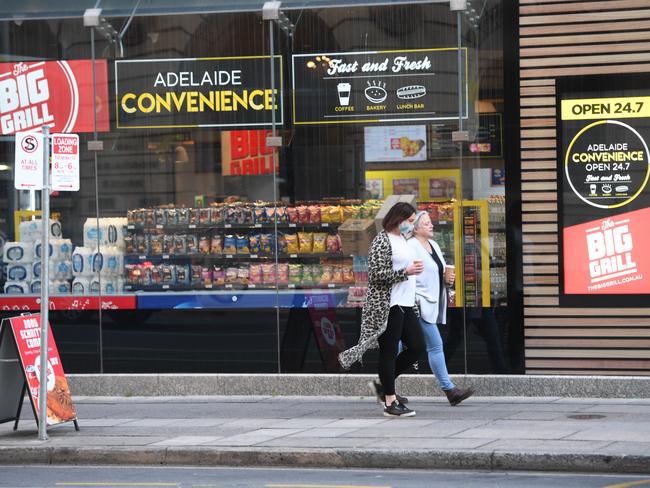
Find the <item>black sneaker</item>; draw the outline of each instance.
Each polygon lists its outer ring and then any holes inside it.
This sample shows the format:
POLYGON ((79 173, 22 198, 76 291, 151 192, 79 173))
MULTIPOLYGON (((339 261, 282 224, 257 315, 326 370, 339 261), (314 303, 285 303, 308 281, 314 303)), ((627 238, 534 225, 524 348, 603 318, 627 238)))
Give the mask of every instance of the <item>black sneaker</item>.
POLYGON ((390 405, 385 405, 383 415, 389 417, 408 417, 415 416, 416 412, 403 405, 396 400, 390 405))
MULTIPOLYGON (((385 404, 385 397, 381 383, 375 380, 371 380, 373 381, 368 382, 368 385, 372 394, 376 396, 377 402, 381 404, 385 404)), ((409 399, 400 395, 396 394, 396 399, 402 404, 407 404, 409 399)))

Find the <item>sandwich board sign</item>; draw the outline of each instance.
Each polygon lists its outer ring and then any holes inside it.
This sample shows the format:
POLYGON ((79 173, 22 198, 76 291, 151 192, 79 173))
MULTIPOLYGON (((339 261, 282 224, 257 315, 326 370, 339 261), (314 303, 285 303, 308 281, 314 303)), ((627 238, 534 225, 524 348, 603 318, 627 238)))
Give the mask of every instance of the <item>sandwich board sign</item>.
MULTIPOLYGON (((33 314, 4 319, 0 324, 0 389, 3 393, 0 399, 0 423, 4 422, 15 421, 14 430, 16 430, 20 416, 24 395, 28 392, 37 425, 40 421, 38 406, 39 385, 41 364, 40 357, 40 314, 33 314)), ((56 345, 50 327, 48 327, 47 394, 47 412, 46 425, 54 425, 72 421, 78 431, 77 415, 56 345)))

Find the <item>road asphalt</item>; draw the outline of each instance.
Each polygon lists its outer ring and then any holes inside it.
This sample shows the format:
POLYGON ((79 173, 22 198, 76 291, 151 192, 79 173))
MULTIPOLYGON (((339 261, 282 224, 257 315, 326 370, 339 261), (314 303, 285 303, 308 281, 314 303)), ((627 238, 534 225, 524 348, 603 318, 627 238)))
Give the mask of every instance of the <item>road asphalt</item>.
POLYGON ((22 464, 249 466, 458 469, 523 470, 650 474, 650 399, 534 397, 473 397, 453 408, 441 397, 411 397, 409 404, 418 414, 409 418, 386 418, 374 398, 331 396, 230 396, 119 397, 75 396, 80 431, 76 432, 72 423, 48 427, 48 441, 40 441, 30 405, 25 403, 17 431, 13 431, 13 422, 0 424, 0 464, 22 464))

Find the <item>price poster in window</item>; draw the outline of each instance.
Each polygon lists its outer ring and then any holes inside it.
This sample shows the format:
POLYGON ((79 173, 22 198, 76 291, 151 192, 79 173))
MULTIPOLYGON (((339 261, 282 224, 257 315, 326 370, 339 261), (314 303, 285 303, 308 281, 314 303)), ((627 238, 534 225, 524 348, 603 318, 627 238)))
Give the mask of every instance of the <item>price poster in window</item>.
POLYGON ((647 78, 618 76, 614 78, 604 76, 572 78, 559 81, 557 88, 558 148, 558 180, 561 184, 559 212, 560 232, 560 267, 561 283, 560 304, 564 306, 592 306, 595 294, 601 306, 639 306, 650 297, 650 233, 646 230, 650 219, 650 189, 648 183, 650 176, 650 91, 647 78))

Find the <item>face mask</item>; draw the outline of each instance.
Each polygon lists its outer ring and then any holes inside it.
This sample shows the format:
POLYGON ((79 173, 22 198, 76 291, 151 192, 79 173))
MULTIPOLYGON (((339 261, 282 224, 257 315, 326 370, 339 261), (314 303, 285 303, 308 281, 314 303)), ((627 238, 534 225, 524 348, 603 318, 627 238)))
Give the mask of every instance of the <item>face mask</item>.
POLYGON ((407 220, 402 222, 399 226, 399 230, 403 235, 407 235, 411 233, 412 233, 413 229, 414 229, 414 225, 407 220))

